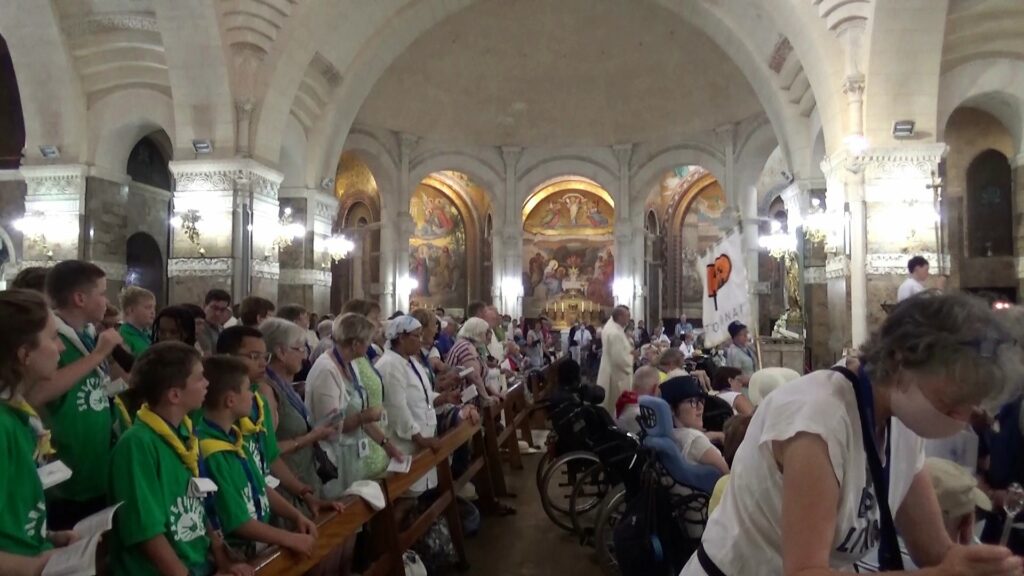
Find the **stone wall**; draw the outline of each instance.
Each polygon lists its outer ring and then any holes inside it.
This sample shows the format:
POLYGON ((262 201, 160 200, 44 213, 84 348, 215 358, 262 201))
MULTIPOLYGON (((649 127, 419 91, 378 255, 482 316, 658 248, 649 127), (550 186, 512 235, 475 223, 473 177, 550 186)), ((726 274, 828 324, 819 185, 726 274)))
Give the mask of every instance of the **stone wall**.
POLYGON ((117 304, 122 286, 126 269, 127 225, 126 207, 128 199, 127 186, 116 182, 90 176, 86 182, 85 223, 86 246, 83 252, 85 259, 93 261, 107 272, 107 295, 111 302, 117 304))
POLYGON ((25 211, 25 200, 26 186, 24 180, 0 180, 0 225, 9 238, 13 245, 7 247, 9 254, 9 262, 15 263, 3 266, 3 275, 7 280, 12 279, 19 269, 18 263, 23 259, 23 240, 22 235, 14 226, 14 222, 23 216, 25 211))

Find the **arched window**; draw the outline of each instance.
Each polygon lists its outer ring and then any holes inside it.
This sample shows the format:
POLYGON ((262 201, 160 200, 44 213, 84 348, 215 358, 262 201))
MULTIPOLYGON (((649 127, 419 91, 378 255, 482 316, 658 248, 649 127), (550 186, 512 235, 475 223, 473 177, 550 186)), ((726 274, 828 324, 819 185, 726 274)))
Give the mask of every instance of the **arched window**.
POLYGON ((167 140, 166 134, 159 132, 149 136, 143 137, 130 152, 127 164, 127 174, 136 182, 164 190, 171 190, 171 178, 168 160, 155 139, 162 135, 167 140))
POLYGON ((1013 214, 1011 170, 1007 157, 998 151, 990 149, 979 154, 970 164, 967 171, 967 249, 969 257, 1013 256, 1013 214))
POLYGON ((13 65, 7 44, 4 39, 0 36, 0 169, 15 169, 19 167, 22 153, 25 143, 25 128, 18 86, 13 65))

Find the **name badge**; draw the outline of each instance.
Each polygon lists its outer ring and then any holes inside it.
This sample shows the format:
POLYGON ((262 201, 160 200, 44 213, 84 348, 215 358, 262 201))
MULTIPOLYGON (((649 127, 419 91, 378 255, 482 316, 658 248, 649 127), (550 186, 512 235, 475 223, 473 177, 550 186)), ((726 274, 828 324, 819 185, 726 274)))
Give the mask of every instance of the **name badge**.
POLYGON ((202 498, 209 494, 217 492, 218 488, 215 482, 208 478, 200 477, 194 477, 190 479, 188 490, 188 496, 195 498, 202 498))
POLYGON ((380 426, 385 427, 388 425, 388 419, 386 410, 381 412, 380 426))
POLYGON ((115 396, 127 390, 128 386, 123 378, 118 378, 112 381, 109 377, 105 377, 103 384, 108 395, 111 397, 115 396))
POLYGON ((476 387, 471 385, 464 389, 461 395, 461 399, 463 404, 470 402, 478 397, 479 393, 476 387))
POLYGON ((275 489, 282 483, 279 479, 272 475, 267 475, 265 478, 265 482, 267 486, 271 489, 275 489))
POLYGON ((71 478, 72 473, 71 469, 60 460, 56 460, 37 469, 37 473, 44 490, 57 485, 71 478))
POLYGON ((358 443, 358 454, 359 458, 364 458, 369 456, 370 450, 369 441, 365 438, 361 438, 358 443))

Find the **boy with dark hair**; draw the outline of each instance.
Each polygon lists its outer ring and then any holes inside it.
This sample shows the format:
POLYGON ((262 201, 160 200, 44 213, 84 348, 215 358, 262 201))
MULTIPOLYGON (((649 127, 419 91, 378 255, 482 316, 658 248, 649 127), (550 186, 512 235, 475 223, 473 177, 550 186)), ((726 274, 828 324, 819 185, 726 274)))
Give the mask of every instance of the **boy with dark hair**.
POLYGON ((230 294, 224 290, 215 288, 208 291, 204 299, 203 320, 197 324, 197 341, 206 356, 212 354, 218 337, 225 324, 231 317, 231 305, 232 299, 230 294))
POLYGON ((122 503, 115 516, 115 530, 113 534, 111 571, 116 576, 144 576, 160 574, 212 574, 216 568, 236 574, 253 573, 244 566, 231 566, 219 540, 211 541, 203 498, 210 492, 200 477, 200 458, 199 443, 187 414, 202 407, 208 384, 203 372, 200 354, 195 348, 179 342, 163 342, 154 345, 140 356, 131 374, 131 386, 146 403, 138 412, 136 421, 117 443, 111 459, 111 499, 122 503), (210 560, 211 544, 216 562, 210 560))
POLYGON ((156 298, 152 292, 144 288, 136 286, 128 286, 121 295, 121 304, 123 315, 123 322, 119 328, 119 332, 124 340, 126 347, 136 359, 152 344, 152 328, 156 313, 156 298))
POLYGON ((265 319, 273 314, 275 310, 274 303, 264 298, 256 296, 249 296, 242 301, 239 311, 239 318, 241 325, 249 327, 256 327, 265 319))
POLYGON ((239 359, 246 365, 253 397, 249 414, 239 420, 238 425, 262 475, 273 475, 281 481, 281 488, 305 502, 310 511, 338 509, 334 504, 320 500, 316 495, 315 490, 298 479, 280 456, 276 435, 277 400, 272 388, 265 380, 268 359, 268 355, 262 332, 255 328, 247 326, 232 326, 224 330, 217 342, 216 353, 232 356, 239 359))
POLYGON ((72 477, 47 493, 48 526, 52 530, 69 530, 82 518, 105 508, 107 500, 109 459, 112 447, 113 418, 108 395, 114 391, 110 389, 109 369, 119 370, 108 363, 108 358, 123 340, 116 330, 104 330, 97 335, 95 326, 101 324, 107 308, 105 272, 91 263, 75 260, 59 262, 48 273, 46 288, 63 347, 58 370, 52 379, 43 381, 26 392, 26 399, 33 407, 45 409, 54 447, 62 460, 72 471, 72 477))
POLYGON ((25 289, 43 293, 45 292, 45 283, 49 268, 32 266, 33 267, 27 267, 18 272, 11 284, 10 288, 17 289, 25 289))
POLYGON ((209 384, 203 410, 203 417, 197 428, 201 452, 212 479, 219 486, 214 500, 218 519, 230 545, 250 558, 260 551, 259 544, 277 545, 307 556, 312 553, 317 533, 315 525, 273 489, 268 489, 268 478, 263 475, 250 448, 244 443, 242 433, 236 425, 237 421, 248 416, 253 397, 248 376, 248 368, 241 360, 228 356, 214 356, 204 360, 204 372, 209 384), (269 525, 270 513, 294 523, 297 532, 291 532, 269 525))

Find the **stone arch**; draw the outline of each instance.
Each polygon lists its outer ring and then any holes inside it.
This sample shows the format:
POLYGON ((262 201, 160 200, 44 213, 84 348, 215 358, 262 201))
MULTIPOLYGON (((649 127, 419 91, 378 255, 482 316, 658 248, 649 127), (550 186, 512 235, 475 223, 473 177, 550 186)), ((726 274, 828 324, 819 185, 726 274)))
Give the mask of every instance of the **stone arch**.
POLYGON ((966 175, 967 241, 966 249, 969 257, 1014 256, 1014 251, 1014 210, 1013 201, 1012 170, 1007 156, 1000 151, 989 148, 976 155, 969 164, 966 175))
POLYGON ((170 139, 164 131, 158 130, 139 139, 131 150, 125 163, 126 167, 126 172, 133 182, 171 192, 173 179, 169 169, 170 155, 170 139))
MULTIPOLYGON (((398 189, 398 175, 397 160, 382 143, 371 135, 363 132, 352 132, 347 140, 343 153, 355 153, 369 168, 376 182, 379 198, 378 202, 382 213, 394 211, 390 204, 396 197, 398 189)), ((335 167, 325 174, 335 178, 338 163, 341 157, 340 153, 335 162, 335 167)))
POLYGON ((133 285, 145 288, 154 293, 158 306, 166 304, 166 288, 165 267, 161 249, 157 241, 149 234, 145 232, 138 232, 128 237, 126 249, 126 265, 127 269, 124 281, 126 286, 133 285))
MULTIPOLYGON (((175 141, 174 106, 170 98, 162 94, 147 90, 124 90, 110 95, 97 102, 89 113, 90 137, 92 144, 91 156, 95 165, 120 174, 126 165, 131 151, 140 140, 150 134, 160 131, 164 132, 172 146, 175 141)), ((173 159, 173 149, 163 151, 168 160, 173 159)))
POLYGON ((492 208, 503 212, 504 203, 497 200, 504 197, 504 179, 503 172, 481 158, 458 152, 439 152, 427 154, 414 160, 410 166, 410 185, 417 185, 427 176, 435 172, 450 170, 460 172, 467 175, 475 182, 481 185, 492 208))
POLYGON ((24 117, 22 111, 21 99, 14 67, 6 41, 0 35, 0 112, 0 146, 0 170, 7 169, 17 169, 21 162, 21 155, 24 148, 26 135, 24 117))
POLYGON ((1006 58, 976 60, 944 73, 940 79, 938 114, 939 140, 945 140, 945 129, 953 113, 958 107, 967 106, 980 109, 999 119, 1011 134, 1017 156, 1024 152, 1024 62, 1006 58))
POLYGON ((613 197, 617 197, 618 181, 617 171, 610 168, 593 159, 579 156, 557 156, 549 158, 530 166, 526 167, 520 172, 516 192, 517 206, 522 207, 541 185, 553 179, 570 174, 584 177, 596 183, 613 197))
POLYGON ((631 198, 635 201, 642 201, 652 188, 656 185, 666 172, 670 171, 680 166, 699 166, 710 172, 720 181, 724 181, 725 167, 725 160, 721 153, 709 145, 696 142, 680 144, 661 150, 633 171, 631 198))

